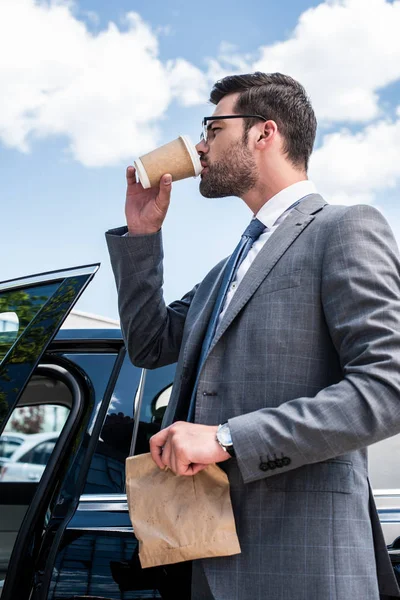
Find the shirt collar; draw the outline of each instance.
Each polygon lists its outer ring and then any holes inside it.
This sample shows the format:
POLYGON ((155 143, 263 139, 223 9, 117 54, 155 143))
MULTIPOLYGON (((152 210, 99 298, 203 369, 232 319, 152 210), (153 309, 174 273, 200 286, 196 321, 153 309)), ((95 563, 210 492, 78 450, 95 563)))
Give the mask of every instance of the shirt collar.
POLYGON ((282 190, 274 196, 263 205, 255 216, 258 219, 267 227, 270 229, 275 225, 277 221, 289 207, 297 201, 310 194, 317 193, 316 186, 309 180, 304 180, 293 184, 282 190))

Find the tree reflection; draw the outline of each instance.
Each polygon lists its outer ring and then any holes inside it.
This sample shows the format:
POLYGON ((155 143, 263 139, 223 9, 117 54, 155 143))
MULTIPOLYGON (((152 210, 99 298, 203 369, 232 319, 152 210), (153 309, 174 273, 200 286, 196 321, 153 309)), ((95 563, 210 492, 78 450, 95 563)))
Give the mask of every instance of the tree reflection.
POLYGON ((45 295, 34 295, 24 290, 18 290, 5 293, 0 298, 0 313, 14 312, 18 315, 19 327, 17 332, 3 332, 0 336, 0 360, 4 358, 5 354, 8 352, 16 338, 20 336, 49 297, 45 295))
POLYGON ((49 342, 57 331, 83 286, 88 277, 83 275, 44 285, 26 289, 6 292, 0 298, 0 312, 15 312, 19 320, 19 328, 17 341, 10 346, 10 341, 0 338, 0 413, 0 426, 8 413, 12 410, 20 391, 20 387, 26 382, 49 342), (3 360, 7 354, 7 360, 3 360))

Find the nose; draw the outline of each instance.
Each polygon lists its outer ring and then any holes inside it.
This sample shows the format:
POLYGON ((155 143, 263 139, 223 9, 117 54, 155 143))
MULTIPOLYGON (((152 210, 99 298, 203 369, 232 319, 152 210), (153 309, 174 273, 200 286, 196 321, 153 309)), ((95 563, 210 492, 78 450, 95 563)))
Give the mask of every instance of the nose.
POLYGON ((208 145, 207 144, 203 138, 195 147, 199 155, 202 155, 208 153, 209 149, 208 145))

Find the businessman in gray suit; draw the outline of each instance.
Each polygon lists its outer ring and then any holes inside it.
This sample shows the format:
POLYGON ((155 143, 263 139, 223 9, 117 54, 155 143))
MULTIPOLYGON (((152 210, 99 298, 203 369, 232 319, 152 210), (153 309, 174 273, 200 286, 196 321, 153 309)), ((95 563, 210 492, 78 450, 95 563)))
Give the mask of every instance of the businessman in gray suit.
MULTIPOLYGON (((193 562, 192 599, 215 600, 370 600, 400 596, 382 534, 368 479, 367 446, 400 432, 400 268, 398 250, 391 231, 381 213, 369 206, 333 206, 323 199, 306 176, 316 130, 316 118, 302 85, 286 75, 258 73, 227 77, 215 84, 210 98, 215 107, 212 117, 205 118, 203 139, 197 146, 203 166, 199 191, 206 197, 240 196, 254 216, 243 238, 229 260, 222 260, 182 299, 166 306, 162 295, 163 271, 162 226, 170 201, 171 177, 166 173, 157 189, 144 190, 136 181, 133 167, 127 167, 126 226, 106 232, 117 287, 123 335, 133 364, 151 369, 178 361, 174 386, 161 431, 150 440, 153 459, 160 468, 167 466, 180 476, 193 475, 215 461, 226 471, 230 484, 232 502, 242 554, 193 562)), ((221 235, 229 223, 220 223, 221 235)))

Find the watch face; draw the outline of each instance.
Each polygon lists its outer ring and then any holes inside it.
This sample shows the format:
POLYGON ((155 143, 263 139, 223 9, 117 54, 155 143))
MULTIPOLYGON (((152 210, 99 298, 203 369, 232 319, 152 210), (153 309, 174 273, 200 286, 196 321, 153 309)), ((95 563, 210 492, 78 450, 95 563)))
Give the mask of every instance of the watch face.
POLYGON ((230 430, 228 424, 225 424, 219 429, 218 434, 218 439, 220 440, 221 444, 225 446, 229 446, 233 445, 230 430))

